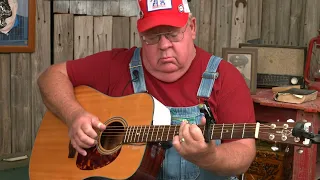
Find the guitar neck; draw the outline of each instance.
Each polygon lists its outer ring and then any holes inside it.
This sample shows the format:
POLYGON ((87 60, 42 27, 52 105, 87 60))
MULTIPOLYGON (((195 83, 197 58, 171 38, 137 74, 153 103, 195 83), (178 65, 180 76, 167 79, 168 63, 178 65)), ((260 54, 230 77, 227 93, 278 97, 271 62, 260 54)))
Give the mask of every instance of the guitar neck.
MULTIPOLYGON (((180 125, 157 125, 153 126, 132 126, 126 127, 121 129, 120 133, 118 128, 117 131, 119 133, 124 134, 123 144, 136 143, 160 142, 173 140, 173 137, 179 134, 180 125)), ((202 125, 197 125, 201 129, 203 136, 209 130, 209 134, 211 140, 222 139, 237 139, 250 138, 254 138, 258 137, 259 127, 259 123, 245 123, 241 124, 214 124, 209 127, 206 132, 206 126, 202 125)), ((104 132, 107 137, 109 133, 114 134, 115 129, 111 129, 104 132)))

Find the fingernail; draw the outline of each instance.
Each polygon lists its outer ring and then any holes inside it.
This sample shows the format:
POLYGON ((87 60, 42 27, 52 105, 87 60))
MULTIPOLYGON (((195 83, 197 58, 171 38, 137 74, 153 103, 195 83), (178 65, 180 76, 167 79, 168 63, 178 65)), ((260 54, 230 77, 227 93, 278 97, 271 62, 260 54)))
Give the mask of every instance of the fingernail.
POLYGON ((102 124, 101 121, 98 125, 98 128, 100 128, 102 124))

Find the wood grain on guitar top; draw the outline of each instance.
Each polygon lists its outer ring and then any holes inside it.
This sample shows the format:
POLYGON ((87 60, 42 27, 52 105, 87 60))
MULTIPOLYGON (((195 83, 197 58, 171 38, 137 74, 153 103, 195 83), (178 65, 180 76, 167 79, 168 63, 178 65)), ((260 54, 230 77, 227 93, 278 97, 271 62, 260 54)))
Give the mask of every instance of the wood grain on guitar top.
MULTIPOLYGON (((82 157, 77 153, 73 158, 69 158, 69 140, 67 126, 51 112, 47 111, 41 123, 34 145, 30 161, 29 176, 31 180, 48 180, 52 179, 57 180, 71 179, 79 180, 91 177, 103 177, 111 179, 155 179, 160 169, 162 161, 164 157, 164 150, 160 147, 153 144, 125 144, 121 145, 120 149, 112 155, 102 155, 97 151, 92 151, 88 150, 88 157, 82 157), (82 168, 91 170, 83 170, 78 167, 77 162, 82 168)), ((152 125, 154 103, 150 95, 141 93, 123 97, 115 98, 107 96, 87 86, 75 87, 75 94, 78 101, 87 111, 97 116, 101 122, 105 122, 114 117, 120 117, 125 120, 128 126, 152 125)))

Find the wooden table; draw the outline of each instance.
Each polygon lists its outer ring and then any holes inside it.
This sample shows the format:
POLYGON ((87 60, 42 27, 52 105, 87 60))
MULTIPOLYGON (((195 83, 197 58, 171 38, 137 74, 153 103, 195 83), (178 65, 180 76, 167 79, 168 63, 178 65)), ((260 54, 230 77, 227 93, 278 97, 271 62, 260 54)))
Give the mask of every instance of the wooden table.
MULTIPOLYGON (((278 120, 281 122, 285 122, 289 119, 292 119, 296 121, 301 121, 306 120, 312 123, 312 132, 318 134, 320 122, 319 111, 320 113, 320 97, 313 101, 300 104, 293 104, 277 102, 273 99, 273 92, 269 89, 257 89, 256 94, 252 96, 254 103, 255 113, 257 121, 266 122, 274 122, 278 120)), ((317 145, 313 144, 311 148, 302 148, 304 153, 300 154, 298 153, 299 147, 294 147, 293 164, 293 169, 292 180, 315 180, 316 169, 317 149, 317 145)))

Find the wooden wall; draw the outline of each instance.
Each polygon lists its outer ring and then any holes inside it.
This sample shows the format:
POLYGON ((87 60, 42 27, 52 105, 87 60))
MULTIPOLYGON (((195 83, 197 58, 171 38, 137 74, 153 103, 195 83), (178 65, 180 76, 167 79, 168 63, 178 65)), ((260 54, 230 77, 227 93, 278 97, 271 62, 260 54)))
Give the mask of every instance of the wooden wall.
POLYGON ((4 154, 29 151, 36 133, 36 129, 44 113, 44 108, 41 102, 36 83, 36 80, 39 74, 42 70, 50 65, 50 46, 49 42, 50 36, 50 3, 47 1, 37 1, 36 24, 36 49, 34 53, 20 53, 0 54, 1 85, 0 92, 0 134, 1 138, 0 145, 0 154, 4 154))
MULTIPOLYGON (((139 38, 135 27, 137 11, 136 0, 106 0, 102 1, 90 0, 61 0, 53 1, 53 8, 54 22, 50 22, 50 1, 43 1, 37 0, 36 36, 36 51, 32 53, 20 53, 0 54, 0 149, 0 157, 10 156, 11 154, 30 152, 38 128, 45 110, 40 97, 36 83, 38 75, 51 64, 51 50, 54 55, 52 62, 56 63, 79 58, 101 51, 119 47, 128 48, 132 46, 140 46, 139 38), (50 50, 50 36, 54 36, 54 48, 50 50), (54 27, 54 34, 50 34, 50 25, 54 27)), ((239 43, 245 42, 256 39, 256 41, 265 44, 299 46, 306 46, 311 38, 317 35, 317 31, 320 27, 320 0, 247 0, 245 4, 240 3, 236 7, 238 0, 192 0, 190 5, 193 15, 197 18, 198 36, 195 43, 204 49, 221 57, 223 47, 238 47, 239 43)))
MULTIPOLYGON (((317 31, 320 27, 320 0, 247 0, 245 4, 238 0, 193 0, 190 4, 193 15, 197 18, 198 32, 198 36, 195 43, 204 49, 221 57, 223 47, 238 47, 239 43, 247 42, 249 40, 255 40, 259 43, 273 45, 306 46, 312 37, 318 35, 317 31)), ((54 1, 55 27, 58 31, 54 35, 60 37, 69 37, 70 43, 62 44, 56 37, 55 63, 66 60, 65 52, 60 52, 61 48, 71 50, 68 54, 67 59, 82 57, 91 53, 116 47, 124 47, 128 48, 133 45, 140 46, 135 26, 137 11, 136 0, 123 0, 89 1, 80 0, 78 1, 54 1), (86 42, 86 48, 76 45, 86 42), (68 32, 65 32, 65 26, 67 26, 68 32), (73 51, 74 57, 70 56, 73 51), (64 31, 59 31, 61 27, 64 31)))
POLYGON ((34 53, 0 53, 0 127, 0 169, 11 168, 9 167, 17 166, 15 164, 2 162, 2 159, 14 156, 29 154, 32 148, 32 144, 36 134, 40 122, 45 111, 45 107, 43 106, 36 82, 39 73, 51 64, 51 60, 50 55, 51 51, 50 46, 50 1, 37 1, 36 16, 36 45, 34 53))

